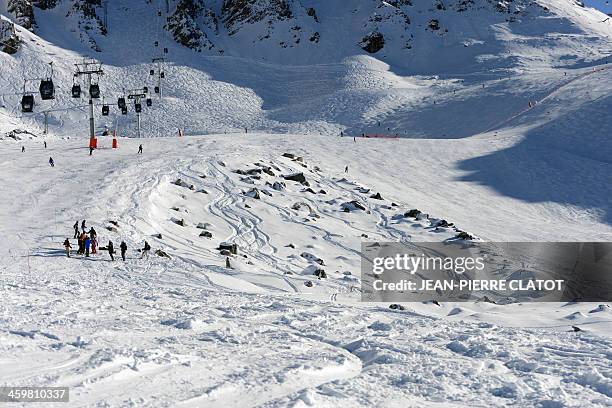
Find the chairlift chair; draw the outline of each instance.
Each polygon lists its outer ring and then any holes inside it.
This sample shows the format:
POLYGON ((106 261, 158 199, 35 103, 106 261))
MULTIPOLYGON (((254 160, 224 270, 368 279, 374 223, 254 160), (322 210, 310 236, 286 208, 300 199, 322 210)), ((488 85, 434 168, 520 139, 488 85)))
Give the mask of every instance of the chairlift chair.
POLYGON ((122 109, 121 107, 121 111, 122 115, 127 115, 127 107, 123 107, 122 109))
POLYGON ((145 86, 143 88, 144 93, 148 93, 148 88, 149 87, 145 86))
POLYGON ((150 71, 150 75, 153 76, 154 75, 154 71, 152 68, 150 71))
POLYGON ((80 98, 81 94, 81 89, 80 85, 76 84, 75 83, 72 87, 71 92, 73 98, 80 98))
POLYGON ((151 98, 147 98, 146 101, 146 105, 147 107, 151 107, 152 105, 152 100, 151 98))
POLYGON ((100 98, 100 89, 98 84, 91 84, 89 90, 90 96, 92 99, 96 99, 100 98))
POLYGON ((155 47, 158 47, 159 46, 159 42, 157 41, 155 41, 154 44, 155 47))
POLYGON ((126 109, 126 102, 124 97, 119 97, 117 103, 118 107, 123 110, 124 109, 126 109))
POLYGON ((164 72, 160 72, 160 78, 163 78, 161 79, 165 78, 165 73, 164 72))
POLYGON ((109 106, 107 105, 103 105, 102 108, 102 116, 108 116, 109 114, 109 106))
POLYGON ((31 94, 25 94, 27 95, 23 95, 22 100, 21 99, 22 112, 33 112, 34 102, 34 96, 31 94))
POLYGON ((160 11, 158 11, 158 16, 161 17, 162 16, 162 12, 160 11))
POLYGON ((140 113, 142 111, 142 107, 141 103, 136 103, 135 102, 134 107, 136 113, 140 113))
POLYGON ((160 89, 159 86, 155 86, 154 89, 154 93, 158 94, 160 93, 160 89))
POLYGON ((52 80, 51 79, 47 79, 45 80, 41 80, 39 90, 41 97, 42 100, 47 100, 54 99, 54 85, 52 80))
POLYGON ((168 48, 164 48, 164 53, 168 54, 166 53, 168 53, 168 48))

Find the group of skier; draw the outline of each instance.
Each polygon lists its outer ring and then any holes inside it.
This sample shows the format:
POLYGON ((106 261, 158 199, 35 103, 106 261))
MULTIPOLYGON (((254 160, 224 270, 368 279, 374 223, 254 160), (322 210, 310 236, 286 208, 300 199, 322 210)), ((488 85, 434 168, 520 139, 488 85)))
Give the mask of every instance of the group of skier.
MULTIPOLYGON (((88 257, 92 254, 97 254, 98 248, 97 231, 92 227, 87 231, 86 220, 83 220, 79 226, 78 220, 73 226, 74 232, 73 239, 77 239, 78 245, 77 254, 88 257)), ((112 261, 114 261, 115 250, 113 242, 109 240, 106 249, 112 261)), ((127 244, 123 240, 119 247, 122 260, 126 262, 127 244)), ((66 238, 63 244, 67 257, 71 258, 70 253, 72 246, 69 238, 66 238)), ((147 241, 145 240, 141 258, 148 257, 151 247, 147 241)))

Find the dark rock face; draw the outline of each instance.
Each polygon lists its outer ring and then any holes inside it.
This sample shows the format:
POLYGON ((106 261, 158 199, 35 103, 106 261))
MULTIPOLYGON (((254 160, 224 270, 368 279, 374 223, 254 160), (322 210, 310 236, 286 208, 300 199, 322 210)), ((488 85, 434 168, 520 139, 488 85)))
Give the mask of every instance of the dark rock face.
POLYGON ((206 34, 198 24, 198 20, 203 20, 209 23, 215 32, 219 29, 216 14, 205 7, 203 0, 180 0, 174 12, 169 18, 165 27, 172 35, 175 40, 180 44, 197 51, 204 49, 211 49, 215 46, 208 38, 206 34))
POLYGON ((286 0, 224 0, 222 7, 222 19, 229 35, 233 35, 240 30, 242 23, 255 23, 267 19, 285 20, 293 17, 290 6, 286 0))
POLYGON ((375 53, 381 50, 384 46, 385 42, 383 34, 379 32, 372 32, 364 37, 361 42, 360 45, 362 49, 369 53, 375 53))
POLYGON ((304 184, 306 181, 306 179, 303 173, 299 172, 301 173, 296 173, 283 176, 283 178, 287 180, 294 181, 304 184))
POLYGON ((32 30, 36 25, 32 3, 31 1, 27 0, 8 0, 7 7, 8 12, 15 16, 16 22, 20 25, 29 30, 32 30))

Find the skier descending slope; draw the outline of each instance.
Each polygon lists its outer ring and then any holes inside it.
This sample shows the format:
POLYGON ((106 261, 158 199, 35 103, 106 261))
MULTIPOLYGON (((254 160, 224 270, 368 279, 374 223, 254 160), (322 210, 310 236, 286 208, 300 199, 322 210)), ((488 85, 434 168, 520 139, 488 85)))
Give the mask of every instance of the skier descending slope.
POLYGON ((67 257, 70 258, 70 252, 71 246, 68 238, 66 238, 63 244, 64 245, 67 257))
POLYGON ((142 154, 143 152, 143 148, 142 144, 139 145, 138 154, 142 154))
POLYGON ((74 232, 74 236, 73 238, 75 239, 79 237, 79 223, 77 220, 73 226, 74 232))
POLYGON ((142 251, 142 254, 141 259, 146 257, 147 258, 148 258, 149 252, 151 248, 148 242, 146 240, 144 243, 144 247, 142 251))
POLYGON ((109 240, 107 247, 107 249, 111 259, 111 261, 114 261, 114 247, 112 241, 109 240))
POLYGON ((127 244, 123 241, 122 241, 120 245, 121 255, 123 261, 127 260, 126 259, 127 244))
POLYGON ((52 167, 54 167, 54 161, 52 157, 50 157, 49 160, 49 165, 52 167))

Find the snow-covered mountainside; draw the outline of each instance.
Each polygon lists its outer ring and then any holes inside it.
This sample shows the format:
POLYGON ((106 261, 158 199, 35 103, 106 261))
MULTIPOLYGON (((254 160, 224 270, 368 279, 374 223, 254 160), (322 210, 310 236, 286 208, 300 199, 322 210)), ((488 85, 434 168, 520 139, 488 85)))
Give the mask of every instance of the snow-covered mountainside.
POLYGON ((612 20, 575 0, 45 0, 0 0, 0 188, 4 195, 0 215, 0 385, 70 386, 70 406, 317 407, 454 407, 477 406, 561 407, 608 406, 612 405, 612 312, 609 305, 574 302, 495 304, 487 302, 378 304, 361 302, 360 244, 367 241, 418 242, 470 240, 501 241, 612 241, 612 64, 612 20), (100 245, 127 243, 127 261, 111 261, 107 252, 66 258, 62 244, 68 236, 75 250, 72 225, 83 220, 98 231, 100 245), (94 107, 98 149, 89 153, 88 88, 84 77, 74 77, 75 65, 86 58, 99 60, 104 74, 92 76, 102 92, 94 107), (151 107, 143 103, 138 139, 134 100, 128 98, 125 116, 117 106, 118 99, 147 86, 151 107), (55 99, 41 100, 38 83, 50 77, 55 84, 55 99), (33 112, 21 112, 23 94, 35 96, 33 112), (102 136, 104 129, 117 133, 118 149, 111 149, 112 137, 102 136), (142 260, 143 241, 151 243, 152 253, 142 260), (73 84, 82 86, 79 99, 71 96, 73 84))
MULTIPOLYGON (((150 61, 158 56, 166 58, 162 83, 163 106, 156 102, 145 111, 142 126, 145 135, 153 137, 176 133, 178 127, 184 127, 188 134, 214 133, 248 128, 265 131, 327 134, 396 133, 406 137, 452 138, 470 136, 498 125, 584 71, 605 65, 611 48, 612 23, 601 12, 581 7, 571 0, 505 1, 353 1, 169 1, 167 10, 165 1, 115 1, 97 5, 98 1, 45 1, 43 8, 33 6, 33 33, 18 27, 21 49, 14 56, 0 52, 2 96, 0 110, 12 123, 0 130, 18 126, 40 134, 47 110, 49 133, 65 132, 87 134, 86 100, 70 98, 75 62, 88 55, 104 63, 104 76, 98 78, 105 101, 113 103, 127 90, 147 86, 151 92, 157 83, 158 66, 150 61), (21 114, 19 103, 24 90, 24 80, 49 76, 49 62, 54 62, 53 75, 59 89, 55 101, 38 101, 33 114, 21 114), (373 43, 362 39, 383 40, 385 47, 371 54, 373 43), (189 28, 202 33, 200 37, 184 34, 189 28), (206 45, 191 46, 196 37, 206 45)), ((124 116, 113 106, 108 117, 100 117, 101 101, 97 101, 98 129, 117 127, 122 135, 135 135, 134 114, 124 116)), ((37 81, 28 81, 24 91, 37 91, 37 81)), ((9 13, 4 14, 17 22, 22 21, 9 13)))

